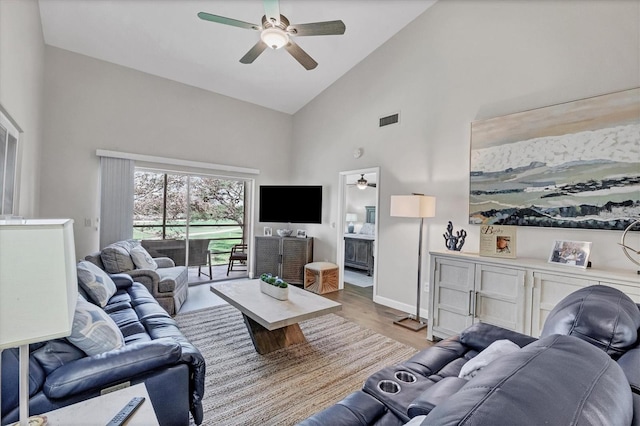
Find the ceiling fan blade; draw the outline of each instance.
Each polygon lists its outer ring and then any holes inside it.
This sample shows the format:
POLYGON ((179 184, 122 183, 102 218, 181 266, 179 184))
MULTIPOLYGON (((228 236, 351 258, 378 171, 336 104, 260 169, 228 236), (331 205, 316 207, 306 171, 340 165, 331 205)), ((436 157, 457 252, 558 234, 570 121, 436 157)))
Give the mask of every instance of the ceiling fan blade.
POLYGON ((311 70, 317 67, 317 62, 312 58, 301 48, 297 44, 290 40, 288 44, 283 47, 307 70, 311 70))
POLYGON ((260 30, 263 28, 258 25, 241 21, 234 19, 220 16, 211 14, 204 12, 199 12, 198 17, 203 20, 219 23, 232 26, 248 29, 256 30, 260 30))
POLYGON ((268 46, 261 40, 259 40, 240 60, 241 63, 246 64, 251 64, 268 46))
POLYGON ((346 26, 340 19, 335 21, 317 22, 315 23, 299 24, 290 25, 286 30, 293 35, 300 36, 330 35, 340 35, 344 34, 346 30, 346 26))
POLYGON ((280 17, 279 4, 279 0, 263 0, 265 11, 265 15, 268 20, 272 25, 276 27, 280 25, 280 17))

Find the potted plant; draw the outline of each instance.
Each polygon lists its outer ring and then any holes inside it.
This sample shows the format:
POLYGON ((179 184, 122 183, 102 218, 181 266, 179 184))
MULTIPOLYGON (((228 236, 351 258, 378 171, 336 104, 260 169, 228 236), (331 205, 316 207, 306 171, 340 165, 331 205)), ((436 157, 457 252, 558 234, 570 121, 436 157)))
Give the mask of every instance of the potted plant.
POLYGON ((260 280, 260 290, 264 293, 279 300, 288 300, 288 283, 282 280, 281 278, 272 276, 271 274, 266 273, 261 275, 260 280))

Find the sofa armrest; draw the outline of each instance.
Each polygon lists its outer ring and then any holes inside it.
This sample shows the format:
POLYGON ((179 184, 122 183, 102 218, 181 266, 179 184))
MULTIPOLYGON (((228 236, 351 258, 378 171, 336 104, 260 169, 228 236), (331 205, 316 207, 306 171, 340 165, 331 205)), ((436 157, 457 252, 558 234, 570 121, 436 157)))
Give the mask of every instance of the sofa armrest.
POLYGON ((162 268, 175 267, 175 263, 171 258, 167 257, 158 257, 153 259, 156 263, 158 266, 158 268, 162 268))
POLYGON ((46 396, 50 398, 63 398, 89 390, 109 386, 143 373, 180 362, 181 352, 181 344, 170 338, 163 338, 150 341, 131 344, 120 349, 89 357, 85 357, 66 364, 53 371, 46 379, 43 389, 46 396))
POLYGON ((337 403, 315 414, 299 423, 297 426, 323 426, 327 425, 336 426, 344 426, 381 425, 401 425, 405 423, 402 420, 396 417, 388 410, 384 404, 368 394, 362 391, 356 391, 337 403))
POLYGON ((130 275, 123 273, 119 273, 121 274, 111 274, 110 276, 111 278, 114 282, 118 290, 123 289, 130 288, 134 281, 133 279, 130 275))
POLYGON ((460 342, 466 346, 473 348, 479 352, 487 348, 489 345, 498 340, 507 339, 517 344, 518 346, 523 347, 538 339, 510 330, 505 329, 497 326, 485 323, 477 323, 460 332, 460 342))
MULTIPOLYGON (((440 341, 433 346, 420 351, 401 364, 407 368, 418 373, 424 377, 428 377, 434 374, 439 374, 443 369, 447 370, 447 366, 453 365, 457 362, 465 362, 463 358, 466 358, 470 348, 460 343, 459 339, 460 335, 456 335, 440 341)), ((446 375, 458 374, 457 370, 456 372, 444 373, 446 375)))
POLYGON ((159 287, 160 277, 156 271, 149 269, 134 269, 136 270, 127 271, 126 274, 130 275, 134 281, 138 282, 144 285, 155 298, 160 294, 159 287))

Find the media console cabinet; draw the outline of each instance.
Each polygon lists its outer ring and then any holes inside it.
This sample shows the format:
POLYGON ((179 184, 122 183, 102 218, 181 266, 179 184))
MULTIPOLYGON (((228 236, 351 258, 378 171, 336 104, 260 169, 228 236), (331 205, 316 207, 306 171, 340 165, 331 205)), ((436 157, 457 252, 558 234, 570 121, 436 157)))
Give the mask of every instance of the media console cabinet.
POLYGON ((640 303, 640 278, 636 273, 594 268, 583 269, 575 267, 550 264, 545 260, 526 258, 511 259, 484 257, 471 253, 448 251, 431 251, 430 256, 430 277, 431 289, 429 296, 428 340, 443 339, 456 334, 476 322, 489 323, 538 338, 548 314, 561 299, 579 288, 599 284, 617 288, 632 298, 636 303, 640 303))
POLYGON ((313 262, 313 237, 308 237, 304 238, 290 237, 266 236, 255 236, 255 253, 256 277, 260 277, 261 274, 268 273, 279 276, 285 281, 291 284, 304 285, 304 266, 308 263, 313 262))

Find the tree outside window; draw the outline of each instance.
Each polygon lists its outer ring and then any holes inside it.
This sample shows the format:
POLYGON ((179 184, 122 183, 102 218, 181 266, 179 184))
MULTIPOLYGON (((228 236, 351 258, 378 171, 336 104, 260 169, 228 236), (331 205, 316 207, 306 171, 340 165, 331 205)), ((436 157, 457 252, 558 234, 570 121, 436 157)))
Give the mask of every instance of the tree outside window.
POLYGON ((226 264, 232 245, 244 242, 244 232, 245 198, 244 182, 235 180, 209 177, 162 173, 141 170, 137 170, 135 174, 134 205, 134 239, 185 239, 188 225, 190 239, 211 239, 209 247, 212 253, 212 264, 226 264))

